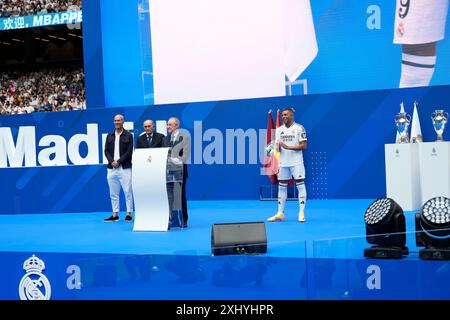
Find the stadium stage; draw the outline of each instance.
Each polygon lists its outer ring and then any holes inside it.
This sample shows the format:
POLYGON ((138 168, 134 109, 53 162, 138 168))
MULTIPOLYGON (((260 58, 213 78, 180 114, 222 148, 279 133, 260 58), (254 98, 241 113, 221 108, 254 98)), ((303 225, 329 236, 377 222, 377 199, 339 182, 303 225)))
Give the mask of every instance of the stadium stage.
POLYGON ((281 223, 266 223, 268 250, 266 254, 211 256, 211 225, 215 223, 263 221, 277 209, 274 201, 189 201, 189 227, 185 229, 174 228, 167 232, 132 232, 133 224, 123 222, 103 223, 109 212, 95 212, 85 213, 0 215, 0 271, 11 276, 0 279, 0 299, 17 299, 20 280, 26 273, 22 268, 25 261, 34 254, 46 264, 42 272, 50 282, 52 299, 292 299, 448 299, 450 280, 447 276, 449 264, 445 262, 419 260, 415 241, 413 212, 406 212, 407 239, 410 255, 400 260, 376 260, 363 258, 363 249, 369 246, 365 239, 364 211, 372 200, 310 200, 307 204, 307 223, 297 223, 297 201, 289 201, 286 208, 287 220, 281 223))
MULTIPOLYGON (((426 211, 423 201, 439 196, 450 198, 450 130, 444 129, 448 119, 450 79, 450 41, 444 36, 448 1, 403 1, 345 1, 186 1, 112 0, 82 1, 50 1, 0 1, 0 106, 0 300, 70 299, 203 300, 305 300, 450 299, 450 262, 420 259, 415 234, 414 211, 405 211, 408 254, 401 259, 366 259, 363 254, 367 244, 364 214, 372 200, 388 196, 403 207, 426 211), (155 131, 168 136, 168 120, 177 117, 181 131, 171 137, 183 142, 183 162, 189 165, 189 177, 186 188, 190 216, 187 229, 172 228, 169 232, 133 232, 133 223, 120 222, 104 223, 111 207, 105 146, 117 115, 123 115, 123 128, 132 134, 134 146, 148 127, 143 124, 151 118, 155 131), (301 144, 307 136, 307 149, 301 150, 307 196, 305 224, 297 222, 298 201, 287 202, 285 223, 266 223, 268 253, 213 256, 211 250, 211 227, 214 223, 264 222, 277 211, 277 201, 259 201, 267 190, 273 200, 276 187, 271 185, 266 175, 276 162, 270 155, 276 140, 290 141, 295 150, 295 136, 282 128, 278 135, 271 131, 283 123, 280 113, 289 108, 288 117, 305 128, 298 137, 301 144), (422 16, 439 35, 428 41, 411 41, 411 31, 403 41, 391 40, 402 29, 399 20, 422 16), (419 43, 412 51, 399 43, 419 43), (410 139, 421 144, 395 144, 410 139), (51 9, 42 11, 43 2, 51 3, 51 9), (436 142, 437 134, 446 142, 436 142)), ((136 195, 142 191, 157 195, 154 177, 149 169, 138 175, 149 184, 132 187, 136 195)), ((427 244, 450 246, 450 232, 438 231, 427 244)), ((437 218, 428 212, 428 221, 440 222, 432 227, 450 229, 450 216, 437 218)), ((375 211, 370 220, 379 226, 386 227, 375 211)), ((396 214, 395 226, 403 228, 402 220, 396 214)), ((382 228, 373 232, 400 232, 382 228)))

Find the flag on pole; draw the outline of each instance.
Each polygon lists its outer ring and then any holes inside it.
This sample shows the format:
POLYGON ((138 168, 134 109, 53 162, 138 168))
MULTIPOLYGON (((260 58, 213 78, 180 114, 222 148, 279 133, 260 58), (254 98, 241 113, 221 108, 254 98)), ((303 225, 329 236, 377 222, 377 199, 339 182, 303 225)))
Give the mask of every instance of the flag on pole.
MULTIPOLYGON (((404 107, 404 103, 403 100, 400 104, 400 113, 404 113, 405 112, 404 107)), ((397 134, 396 132, 396 143, 400 143, 400 135, 396 129, 397 134)))
POLYGON ((274 157, 275 147, 275 130, 274 123, 272 115, 272 109, 268 113, 268 120, 266 136, 266 142, 264 158, 264 163, 263 167, 272 184, 276 184, 278 182, 276 174, 273 170, 274 167, 278 167, 278 165, 275 166, 274 163, 278 160, 274 157))
POLYGON ((280 126, 280 122, 281 116, 279 108, 277 111, 276 127, 277 128, 281 127, 280 126))
MULTIPOLYGON (((280 151, 275 148, 274 146, 274 149, 272 163, 272 171, 274 174, 278 174, 279 170, 279 165, 280 151)), ((276 128, 279 128, 280 126, 280 110, 278 109, 277 111, 276 128)), ((274 145, 275 147, 275 129, 274 131, 274 145)))
POLYGON ((411 142, 423 142, 422 134, 421 129, 420 123, 418 115, 417 106, 417 101, 415 101, 414 104, 413 116, 411 128, 411 142))

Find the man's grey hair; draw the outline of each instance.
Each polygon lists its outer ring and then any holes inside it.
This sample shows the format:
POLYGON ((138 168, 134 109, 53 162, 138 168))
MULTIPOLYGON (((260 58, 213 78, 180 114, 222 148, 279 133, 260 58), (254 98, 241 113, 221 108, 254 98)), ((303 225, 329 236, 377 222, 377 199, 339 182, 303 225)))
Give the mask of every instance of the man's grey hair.
POLYGON ((180 124, 180 120, 176 117, 172 117, 170 118, 169 118, 168 122, 171 120, 175 121, 175 122, 179 128, 180 124))

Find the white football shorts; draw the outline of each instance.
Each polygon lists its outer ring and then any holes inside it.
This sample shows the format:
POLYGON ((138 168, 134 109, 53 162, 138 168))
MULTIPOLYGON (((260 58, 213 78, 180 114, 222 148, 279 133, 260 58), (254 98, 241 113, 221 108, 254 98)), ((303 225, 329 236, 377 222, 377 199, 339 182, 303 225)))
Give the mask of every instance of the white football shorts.
POLYGON ((445 35, 446 20, 448 11, 449 0, 396 0, 395 24, 394 29, 394 44, 421 44, 435 42, 444 39, 445 35))
POLYGON ((299 165, 287 167, 280 167, 279 170, 278 176, 278 180, 289 180, 293 177, 296 180, 305 178, 305 169, 303 164, 299 164, 299 165))

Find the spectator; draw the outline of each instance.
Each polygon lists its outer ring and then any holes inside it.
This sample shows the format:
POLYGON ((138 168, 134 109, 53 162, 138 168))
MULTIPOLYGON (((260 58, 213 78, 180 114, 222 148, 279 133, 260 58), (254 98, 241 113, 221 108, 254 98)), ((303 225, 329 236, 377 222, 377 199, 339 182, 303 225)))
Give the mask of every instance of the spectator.
POLYGON ((63 69, 41 70, 37 72, 26 73, 4 72, 0 73, 0 114, 18 114, 42 111, 51 111, 86 110, 84 83, 84 75, 82 67, 77 69, 63 69))
POLYGON ((78 7, 81 11, 82 4, 82 0, 0 0, 0 17, 4 18, 9 17, 23 16, 44 13, 48 13, 63 12, 68 10, 72 7, 78 7))

